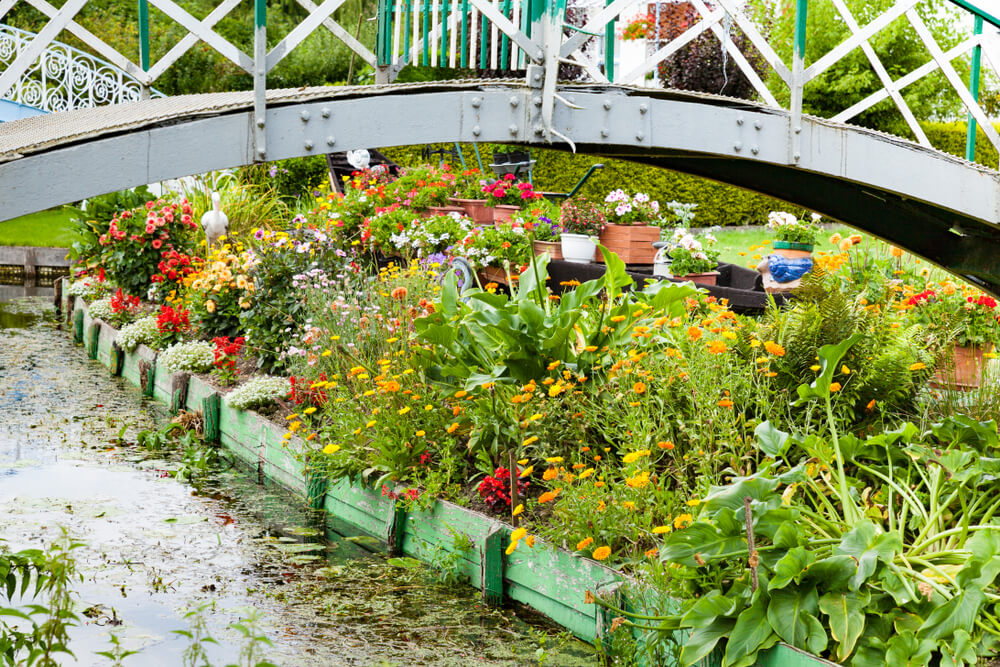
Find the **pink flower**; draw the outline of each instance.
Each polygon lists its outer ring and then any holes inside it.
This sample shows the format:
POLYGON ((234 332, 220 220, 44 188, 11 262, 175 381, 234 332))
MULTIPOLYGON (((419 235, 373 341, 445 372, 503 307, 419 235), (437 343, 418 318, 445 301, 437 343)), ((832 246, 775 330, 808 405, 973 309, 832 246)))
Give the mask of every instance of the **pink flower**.
POLYGON ((162 241, 158 239, 156 239, 152 241, 152 247, 155 249, 160 249, 162 246, 162 241))
POLYGON ((154 232, 156 228, 154 224, 150 223, 146 225, 145 230, 147 234, 150 234, 154 232))

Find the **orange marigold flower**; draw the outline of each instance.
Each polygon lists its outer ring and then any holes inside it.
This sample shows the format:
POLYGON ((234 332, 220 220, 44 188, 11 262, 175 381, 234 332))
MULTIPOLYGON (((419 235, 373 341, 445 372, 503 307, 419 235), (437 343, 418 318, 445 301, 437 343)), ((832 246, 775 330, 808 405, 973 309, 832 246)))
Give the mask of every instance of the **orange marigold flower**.
POLYGON ((724 408, 730 408, 734 405, 732 400, 728 399, 723 399, 718 401, 717 405, 724 408))
POLYGON ((873 399, 866 405, 866 410, 869 411, 875 410, 874 409, 876 405, 876 401, 877 400, 873 399))
POLYGON ((721 354, 726 352, 728 348, 725 342, 718 340, 714 340, 708 343, 708 352, 711 354, 721 354))
POLYGON ((584 549, 594 542, 593 537, 588 537, 579 542, 576 546, 576 551, 580 551, 584 549))
POLYGON ((642 382, 636 382, 633 386, 633 391, 637 394, 641 394, 645 393, 647 389, 647 385, 642 382))
POLYGON ((829 388, 830 392, 836 392, 841 390, 842 389, 842 385, 841 384, 837 382, 832 382, 834 383, 831 383, 829 388))
POLYGON ((396 300, 401 300, 405 299, 408 293, 407 289, 404 287, 398 287, 391 291, 391 297, 396 300))
POLYGON ((608 558, 611 554, 611 548, 608 546, 601 546, 594 550, 592 554, 592 558, 598 561, 602 561, 608 558))
POLYGON ((459 425, 457 422, 453 422, 447 429, 447 433, 451 434, 455 432, 459 427, 459 425))
POLYGON ((545 503, 553 501, 558 495, 561 491, 561 488, 557 488, 557 489, 543 493, 538 499, 538 503, 545 503))
POLYGON ((702 331, 699 327, 692 326, 688 328, 687 333, 688 336, 691 341, 696 341, 702 337, 702 331))
POLYGON ((672 441, 658 441, 657 444, 658 448, 663 449, 670 450, 674 449, 675 445, 672 441))
POLYGON ((926 365, 922 362, 917 362, 909 366, 909 371, 917 371, 926 369, 926 365))
POLYGON ((784 356, 786 352, 784 348, 772 341, 767 341, 763 344, 768 353, 777 356, 784 356))
POLYGON ((902 257, 903 253, 902 249, 895 246, 890 246, 891 250, 891 253, 893 257, 898 258, 902 257))
POLYGON ((555 479, 558 475, 558 470, 554 467, 548 467, 543 473, 543 480, 548 481, 555 479))

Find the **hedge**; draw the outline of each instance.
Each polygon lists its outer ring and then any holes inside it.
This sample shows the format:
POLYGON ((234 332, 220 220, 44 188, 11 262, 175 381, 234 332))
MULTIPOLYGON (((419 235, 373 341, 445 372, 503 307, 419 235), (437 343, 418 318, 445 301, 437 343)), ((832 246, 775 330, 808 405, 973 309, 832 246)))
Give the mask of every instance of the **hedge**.
MULTIPOLYGON (((647 193, 662 204, 672 200, 698 203, 694 226, 730 226, 764 224, 769 211, 786 210, 802 215, 804 210, 776 199, 736 187, 681 173, 617 159, 602 159, 592 156, 532 147, 531 151, 536 163, 533 174, 536 187, 549 192, 569 192, 594 162, 603 162, 605 168, 592 176, 580 193, 593 198, 601 198, 608 192, 618 187, 647 193)), ((278 163, 279 169, 288 169, 289 173, 276 179, 280 192, 289 195, 302 192, 326 178, 325 158, 317 156, 278 163)), ((943 151, 961 157, 965 156, 966 122, 922 124, 932 145, 943 151)), ((402 146, 381 149, 392 160, 403 165, 421 164, 421 146, 402 146)), ((996 168, 998 163, 997 152, 980 128, 977 140, 977 162, 996 168)), ((481 144, 478 149, 487 172, 494 150, 509 150, 508 146, 481 144)), ((462 144, 461 148, 468 167, 477 166, 473 144, 462 144)), ((439 144, 431 148, 452 148, 450 144, 439 144)))

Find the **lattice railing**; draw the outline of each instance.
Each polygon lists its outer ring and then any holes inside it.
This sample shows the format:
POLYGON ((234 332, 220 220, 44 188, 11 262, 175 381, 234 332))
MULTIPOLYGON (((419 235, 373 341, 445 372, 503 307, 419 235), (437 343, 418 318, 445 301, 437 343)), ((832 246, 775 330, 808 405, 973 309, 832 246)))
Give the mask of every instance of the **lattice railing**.
MULTIPOLYGON (((143 97, 142 83, 110 63, 62 43, 52 42, 30 66, 2 98, 48 112, 54 112, 136 101, 143 97)), ((34 38, 35 34, 5 25, 0 25, 0 69, 5 71, 24 51, 34 38)), ((162 96, 158 91, 151 90, 151 97, 162 96)))

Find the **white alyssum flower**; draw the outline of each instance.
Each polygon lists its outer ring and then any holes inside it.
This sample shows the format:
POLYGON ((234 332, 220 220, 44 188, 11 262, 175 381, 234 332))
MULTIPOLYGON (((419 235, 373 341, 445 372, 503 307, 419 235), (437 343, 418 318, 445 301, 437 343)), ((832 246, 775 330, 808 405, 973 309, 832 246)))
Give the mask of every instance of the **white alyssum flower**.
POLYGON ((115 340, 121 348, 130 352, 141 344, 152 346, 158 339, 160 333, 157 324, 157 316, 148 316, 126 325, 120 330, 115 340))
POLYGON ((204 341, 194 341, 190 342, 176 343, 159 353, 157 357, 157 363, 162 365, 168 372, 175 372, 184 371, 197 373, 206 372, 212 368, 214 360, 214 353, 212 344, 204 341))
POLYGON ((91 300, 96 299, 110 292, 110 285, 105 282, 100 282, 94 278, 84 278, 75 281, 67 288, 67 292, 70 296, 77 297, 81 297, 87 300, 91 300))
POLYGON ((277 400, 287 396, 291 388, 288 378, 268 376, 258 376, 250 379, 237 387, 224 396, 224 400, 228 406, 238 409, 256 409, 273 403, 277 400))
POLYGON ((109 297, 104 298, 93 301, 88 306, 89 313, 92 318, 105 321, 109 321, 114 314, 111 305, 111 298, 109 297))

